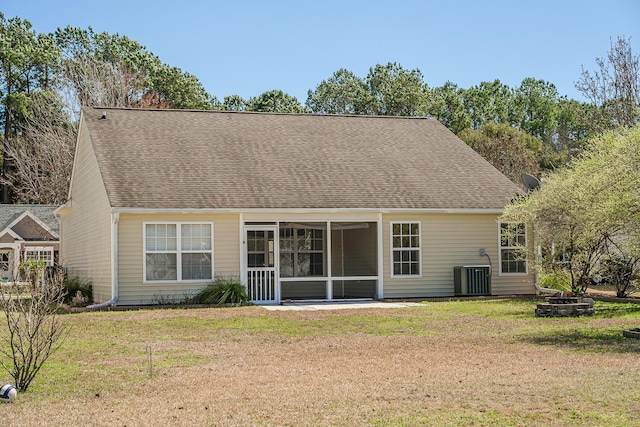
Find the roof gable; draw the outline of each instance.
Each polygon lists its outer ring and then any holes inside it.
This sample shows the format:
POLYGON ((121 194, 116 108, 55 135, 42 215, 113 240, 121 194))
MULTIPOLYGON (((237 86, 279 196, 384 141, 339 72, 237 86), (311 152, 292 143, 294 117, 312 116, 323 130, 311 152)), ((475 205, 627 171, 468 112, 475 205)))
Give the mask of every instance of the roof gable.
POLYGON ((22 239, 25 240, 55 240, 59 239, 58 232, 59 228, 58 221, 54 213, 57 206, 47 205, 40 205, 2 204, 0 207, 0 234, 10 233, 16 240, 22 239))
POLYGON ((12 230, 7 228, 1 231, 0 232, 0 243, 13 243, 16 241, 22 240, 21 236, 20 236, 12 230))
POLYGON ((46 224, 45 224, 31 213, 27 211, 12 223, 8 227, 25 240, 48 240, 57 239, 58 236, 48 228, 46 224))
POLYGON ((503 208, 519 190, 515 185, 436 120, 428 118, 416 118, 171 110, 145 110, 84 108, 83 115, 112 208, 219 208, 240 209, 263 208, 359 208, 367 209, 503 208))

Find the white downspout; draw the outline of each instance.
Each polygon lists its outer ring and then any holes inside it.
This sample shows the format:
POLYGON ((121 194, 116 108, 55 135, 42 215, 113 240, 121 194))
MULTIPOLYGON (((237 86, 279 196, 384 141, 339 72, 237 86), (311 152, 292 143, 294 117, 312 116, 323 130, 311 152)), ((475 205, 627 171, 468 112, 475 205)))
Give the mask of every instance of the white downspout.
POLYGON ((111 270, 112 280, 111 278, 112 295, 111 299, 102 303, 90 305, 85 308, 89 309, 94 309, 103 308, 109 306, 116 306, 118 298, 118 233, 119 213, 111 213, 111 270))

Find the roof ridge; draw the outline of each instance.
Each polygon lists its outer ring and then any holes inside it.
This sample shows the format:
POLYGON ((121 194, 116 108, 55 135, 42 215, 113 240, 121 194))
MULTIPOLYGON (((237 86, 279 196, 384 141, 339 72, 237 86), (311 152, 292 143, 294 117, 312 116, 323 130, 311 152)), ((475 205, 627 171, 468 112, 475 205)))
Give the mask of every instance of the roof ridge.
POLYGON ((347 114, 312 113, 288 112, 269 112, 247 111, 217 110, 183 109, 166 109, 144 108, 122 107, 115 107, 111 106, 107 107, 89 106, 82 109, 114 111, 127 111, 158 112, 200 113, 223 114, 256 115, 291 116, 315 117, 358 118, 402 119, 428 119, 435 120, 434 116, 403 116, 381 115, 347 114))

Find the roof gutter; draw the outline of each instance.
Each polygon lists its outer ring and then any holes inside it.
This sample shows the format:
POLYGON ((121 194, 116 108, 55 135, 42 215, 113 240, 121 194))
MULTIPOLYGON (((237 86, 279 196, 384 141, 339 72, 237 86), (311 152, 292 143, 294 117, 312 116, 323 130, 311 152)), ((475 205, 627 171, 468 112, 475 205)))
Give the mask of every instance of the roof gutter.
POLYGON ((110 306, 116 306, 118 298, 118 227, 120 214, 117 212, 112 212, 111 215, 111 299, 105 302, 88 306, 87 309, 95 309, 104 308, 110 306))
POLYGON ((234 213, 285 213, 289 214, 314 213, 351 213, 358 212, 392 214, 502 214, 505 208, 288 208, 284 207, 272 208, 139 208, 117 207, 111 210, 115 213, 138 214, 149 214, 153 213, 170 214, 199 214, 234 213))

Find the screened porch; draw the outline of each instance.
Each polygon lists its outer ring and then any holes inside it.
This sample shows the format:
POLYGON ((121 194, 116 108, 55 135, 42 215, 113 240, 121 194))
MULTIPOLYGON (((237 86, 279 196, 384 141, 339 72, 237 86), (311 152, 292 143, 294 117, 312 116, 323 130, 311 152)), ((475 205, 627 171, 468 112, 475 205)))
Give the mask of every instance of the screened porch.
POLYGON ((257 302, 273 302, 301 300, 326 300, 375 299, 378 294, 378 285, 380 280, 378 244, 378 222, 341 222, 327 221, 325 222, 295 222, 245 223, 247 250, 247 282, 250 298, 257 302))

